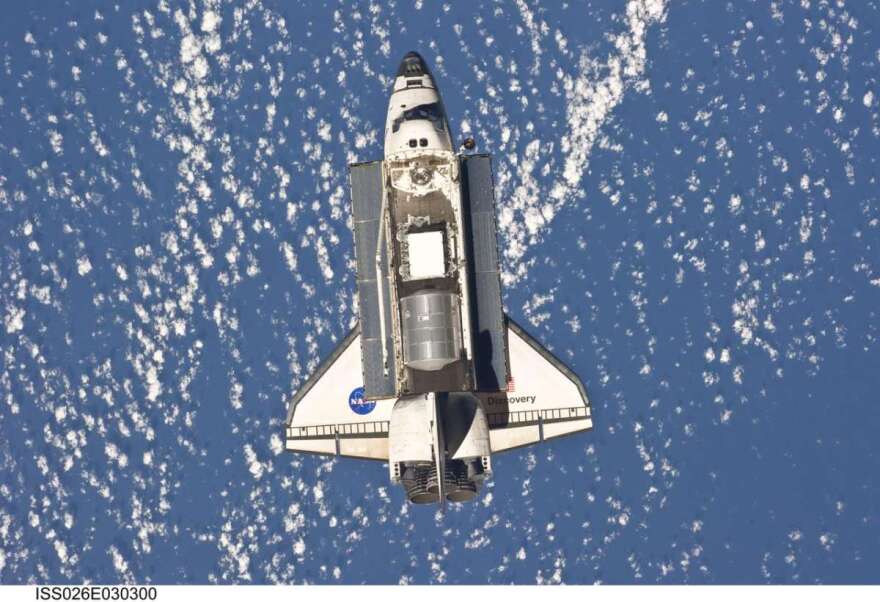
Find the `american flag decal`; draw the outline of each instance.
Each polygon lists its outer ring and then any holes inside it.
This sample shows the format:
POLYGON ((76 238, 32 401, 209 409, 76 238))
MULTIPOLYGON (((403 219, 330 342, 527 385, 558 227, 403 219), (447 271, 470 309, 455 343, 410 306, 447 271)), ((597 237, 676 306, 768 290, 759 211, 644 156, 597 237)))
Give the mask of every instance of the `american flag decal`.
POLYGON ((513 376, 509 376, 508 378, 507 387, 506 391, 509 393, 515 392, 515 382, 513 376))

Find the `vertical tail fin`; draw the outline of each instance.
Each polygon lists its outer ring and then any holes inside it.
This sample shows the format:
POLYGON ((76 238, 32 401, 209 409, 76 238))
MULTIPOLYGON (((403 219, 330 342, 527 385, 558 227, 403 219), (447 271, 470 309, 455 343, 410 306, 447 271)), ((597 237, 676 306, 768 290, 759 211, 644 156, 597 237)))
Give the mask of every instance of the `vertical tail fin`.
POLYGON ((446 452, 442 430, 442 422, 440 419, 438 404, 439 406, 438 393, 431 394, 432 404, 432 423, 434 452, 435 458, 435 468, 437 472, 438 492, 441 509, 445 508, 446 493, 445 490, 445 458, 446 452))

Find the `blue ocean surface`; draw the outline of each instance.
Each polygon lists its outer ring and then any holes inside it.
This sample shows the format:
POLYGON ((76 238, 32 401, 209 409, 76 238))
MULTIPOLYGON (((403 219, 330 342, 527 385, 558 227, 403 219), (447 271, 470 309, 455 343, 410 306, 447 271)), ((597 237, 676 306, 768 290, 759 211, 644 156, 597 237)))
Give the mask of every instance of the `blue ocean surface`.
POLYGON ((466 2, 139 1, 6 3, 0 32, 0 582, 283 583, 876 583, 880 581, 880 81, 880 7, 875 0, 466 2), (410 507, 381 463, 295 455, 281 450, 287 401, 355 323, 354 265, 346 166, 381 157, 386 103, 397 63, 408 50, 419 50, 435 72, 456 138, 474 136, 479 151, 493 154, 505 310, 571 366, 587 385, 593 407, 593 431, 493 457, 494 477, 475 504, 410 507))

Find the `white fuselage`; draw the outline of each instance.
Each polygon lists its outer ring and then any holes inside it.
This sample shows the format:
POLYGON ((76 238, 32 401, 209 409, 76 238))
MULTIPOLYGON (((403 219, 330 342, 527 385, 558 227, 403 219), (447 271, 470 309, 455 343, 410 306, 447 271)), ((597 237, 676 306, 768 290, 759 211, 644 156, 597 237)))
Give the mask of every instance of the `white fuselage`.
MULTIPOLYGON (((380 310, 380 332, 385 332, 384 320, 391 319, 392 341, 383 341, 383 349, 401 349, 397 389, 403 391, 393 407, 389 431, 389 465, 392 481, 403 484, 412 502, 422 503, 447 499, 458 501, 471 498, 490 471, 488 429, 485 414, 472 397, 451 400, 444 391, 467 389, 472 378, 435 383, 441 390, 418 390, 414 375, 440 371, 455 362, 466 361, 469 371, 472 352, 464 228, 458 167, 460 162, 454 151, 447 117, 435 82, 422 58, 416 52, 405 55, 394 82, 386 117, 384 170, 387 188, 381 213, 384 235, 380 235, 376 255, 378 270, 384 244, 389 262, 391 315, 386 317, 380 310), (436 342, 430 333, 447 330, 455 335, 448 341, 436 342), (425 355, 411 358, 407 334, 425 355), (459 444, 449 450, 445 429, 459 444), (461 418, 449 408, 468 407, 461 418), (445 304, 439 301, 455 297, 445 304)), ((378 297, 383 298, 381 280, 378 284, 378 297)))

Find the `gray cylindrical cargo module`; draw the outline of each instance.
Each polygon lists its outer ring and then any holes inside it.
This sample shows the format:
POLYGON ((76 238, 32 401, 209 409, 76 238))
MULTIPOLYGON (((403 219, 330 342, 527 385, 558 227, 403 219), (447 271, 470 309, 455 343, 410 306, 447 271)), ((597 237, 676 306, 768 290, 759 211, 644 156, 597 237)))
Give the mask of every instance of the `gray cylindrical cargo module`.
POLYGON ((458 360, 462 342, 458 297, 454 294, 446 291, 422 290, 400 300, 404 359, 404 363, 413 369, 432 371, 438 370, 458 360))

